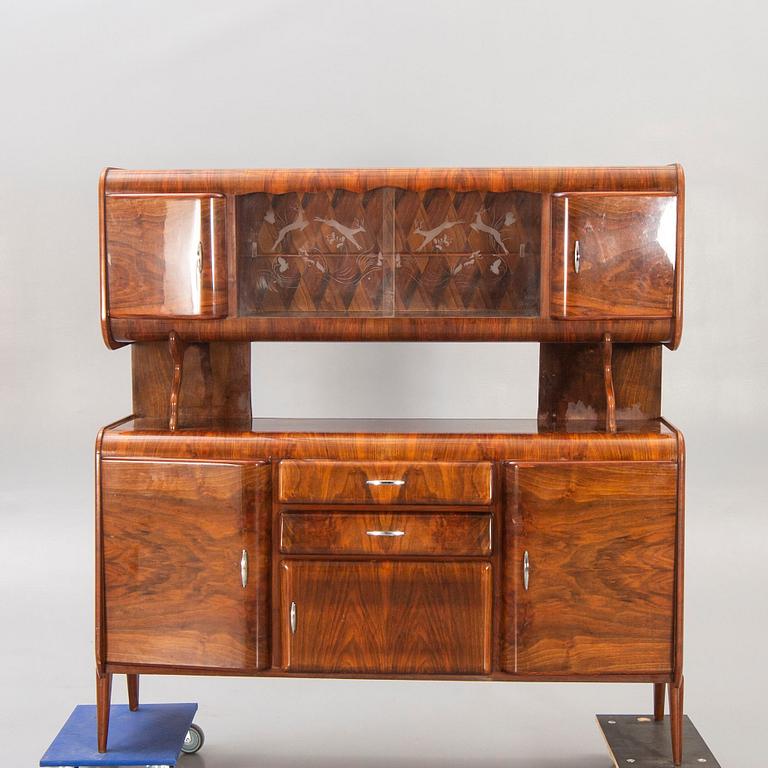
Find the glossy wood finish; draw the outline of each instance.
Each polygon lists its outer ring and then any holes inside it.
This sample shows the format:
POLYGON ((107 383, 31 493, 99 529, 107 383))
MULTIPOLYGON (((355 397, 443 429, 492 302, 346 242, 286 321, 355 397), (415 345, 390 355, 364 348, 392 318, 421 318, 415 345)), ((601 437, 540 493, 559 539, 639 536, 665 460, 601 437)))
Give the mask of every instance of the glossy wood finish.
POLYGON ((109 168, 106 176, 105 189, 106 193, 136 194, 160 192, 166 194, 207 192, 239 195, 260 192, 279 194, 290 192, 313 192, 339 188, 361 193, 383 187, 393 187, 416 191, 444 188, 466 191, 485 189, 494 193, 515 190, 534 192, 620 192, 624 191, 655 192, 673 194, 678 190, 678 165, 637 167, 457 168, 285 169, 215 170, 132 170, 109 168))
POLYGON ((289 459, 337 461, 356 464, 383 461, 401 465, 413 462, 431 462, 548 461, 678 461, 678 432, 662 421, 618 421, 616 434, 607 435, 601 425, 578 421, 549 425, 530 419, 401 419, 255 419, 245 427, 224 423, 169 432, 165 420, 127 418, 106 430, 100 445, 103 457, 161 457, 207 460, 260 460, 267 456, 289 459))
POLYGON ((225 202, 223 197, 202 195, 168 196, 108 196, 105 205, 105 236, 108 288, 108 312, 111 317, 221 317, 227 314, 227 288, 225 229, 225 202))
MULTIPOLYGON (((571 422, 581 422, 595 427, 606 422, 608 414, 606 392, 605 363, 605 348, 595 344, 542 344, 540 348, 539 369, 539 419, 542 424, 561 425, 571 422)), ((661 411, 661 366, 662 358, 660 345, 625 345, 611 344, 610 365, 615 405, 615 422, 648 421, 659 418, 661 411)))
POLYGON ((654 719, 657 721, 661 721, 664 719, 665 711, 666 684, 662 683, 656 683, 654 686, 654 719))
POLYGON ((530 675, 555 673, 585 675, 601 672, 672 673, 674 651, 675 539, 677 516, 677 468, 675 464, 628 463, 614 464, 511 465, 505 478, 508 496, 506 532, 505 633, 501 665, 510 672, 530 675), (523 583, 524 552, 530 555, 530 581, 527 591, 523 583))
MULTIPOLYGON (((250 344, 242 342, 187 344, 179 355, 179 386, 177 398, 177 426, 216 424, 228 425, 249 424, 251 417, 251 365, 250 344)), ((177 363, 173 358, 168 342, 143 343, 133 344, 131 350, 133 389, 133 413, 138 416, 158 419, 170 424, 177 363)))
POLYGON ((268 589, 268 501, 270 473, 268 465, 226 464, 128 460, 102 462, 102 494, 103 558, 105 578, 106 646, 107 662, 203 667, 210 666, 247 671, 262 668, 268 663, 267 631, 268 589), (240 564, 243 549, 251 555, 252 567, 246 588, 241 585, 240 564))
POLYGON ((674 197, 658 195, 627 195, 569 194, 553 198, 552 237, 552 309, 555 316, 565 318, 671 317, 674 309, 677 201, 674 197), (580 247, 580 268, 576 269, 574 251, 578 240, 580 247))
POLYGON ((318 671, 327 673, 404 674, 482 674, 490 672, 492 588, 491 564, 478 562, 463 563, 288 561, 281 564, 283 661, 286 671, 318 671), (290 604, 296 605, 296 632, 292 633, 290 625, 290 604))
POLYGON ((280 551, 287 554, 301 555, 310 554, 337 556, 342 555, 366 555, 388 557, 403 555, 420 556, 490 556, 492 543, 492 517, 488 514, 415 513, 409 514, 375 512, 357 513, 311 511, 313 512, 284 512, 281 516, 280 551))
POLYGON ((287 503, 388 504, 442 504, 488 505, 492 500, 491 463, 433 462, 369 462, 365 463, 285 460, 280 463, 279 499, 287 503), (382 483, 402 483, 399 485, 376 485, 382 483))

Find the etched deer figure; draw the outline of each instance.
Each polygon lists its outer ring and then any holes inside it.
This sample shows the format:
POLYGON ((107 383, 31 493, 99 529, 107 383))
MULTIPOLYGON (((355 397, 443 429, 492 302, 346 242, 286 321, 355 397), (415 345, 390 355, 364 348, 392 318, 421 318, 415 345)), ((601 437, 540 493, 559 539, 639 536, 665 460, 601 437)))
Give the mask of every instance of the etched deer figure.
POLYGON ((315 217, 315 221, 323 223, 329 226, 335 230, 341 235, 347 239, 360 251, 361 247, 353 236, 366 231, 365 228, 359 225, 354 228, 347 227, 339 222, 335 219, 327 219, 320 217, 315 217))
POLYGON ((459 224, 465 223, 459 220, 457 221, 446 221, 431 230, 426 230, 421 229, 421 225, 413 230, 414 233, 423 237, 423 242, 415 249, 419 251, 423 250, 428 244, 434 240, 445 231, 459 224))
POLYGON ((482 216, 486 211, 484 208, 477 211, 475 215, 475 222, 470 223, 470 227, 477 232, 482 232, 490 235, 495 242, 502 248, 504 253, 508 254, 509 252, 503 242, 500 232, 496 229, 489 225, 484 223, 482 216))
POLYGON ((298 215, 294 221, 284 226, 280 230, 271 250, 275 251, 286 236, 293 231, 302 231, 309 225, 309 221, 305 220, 303 209, 300 209, 298 215))

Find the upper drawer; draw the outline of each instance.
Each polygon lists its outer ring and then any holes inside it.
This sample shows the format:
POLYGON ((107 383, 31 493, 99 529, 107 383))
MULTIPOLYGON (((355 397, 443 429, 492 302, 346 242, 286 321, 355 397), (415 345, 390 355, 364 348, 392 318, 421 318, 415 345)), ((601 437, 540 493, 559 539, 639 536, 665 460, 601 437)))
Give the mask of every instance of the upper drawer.
POLYGON ((365 513, 293 511, 281 515, 280 551, 287 554, 350 555, 377 555, 389 557, 398 555, 451 556, 487 556, 491 554, 492 518, 490 514, 412 513, 369 512, 365 513))
POLYGON ((461 462, 353 462, 284 460, 280 464, 279 498, 283 502, 303 503, 410 504, 429 504, 488 505, 492 497, 491 481, 492 467, 490 462, 465 463, 461 462))
POLYGON ((663 195, 585 194, 554 196, 552 215, 552 315, 560 318, 669 317, 673 315, 674 281, 676 254, 677 198, 663 195))
POLYGON ((164 317, 215 318, 227 315, 227 279, 225 229, 225 199, 221 196, 199 195, 109 195, 105 202, 106 248, 106 274, 110 317, 164 317))

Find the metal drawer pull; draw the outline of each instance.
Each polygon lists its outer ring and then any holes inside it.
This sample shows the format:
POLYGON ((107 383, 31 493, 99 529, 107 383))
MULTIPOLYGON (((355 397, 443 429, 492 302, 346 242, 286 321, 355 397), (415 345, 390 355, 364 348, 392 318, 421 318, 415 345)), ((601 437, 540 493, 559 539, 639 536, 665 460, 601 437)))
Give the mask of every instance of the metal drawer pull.
POLYGON ((240 563, 241 582, 243 588, 247 588, 248 578, 248 555, 247 551, 243 548, 240 563))
POLYGON ((574 257, 573 255, 574 263, 574 269, 576 274, 579 274, 580 270, 580 263, 581 259, 580 252, 580 241, 577 239, 574 246, 574 257))
POLYGON ((405 480, 370 480, 366 480, 366 485, 377 486, 401 486, 405 485, 405 480))
POLYGON ((529 554, 527 550, 525 550, 523 558, 523 582, 524 590, 528 591, 529 586, 530 568, 530 563, 529 554))
POLYGON ((296 603, 292 601, 290 607, 290 624, 291 634, 295 634, 297 626, 297 612, 296 603))
POLYGON ((405 535, 405 531, 399 530, 370 530, 365 532, 368 536, 381 537, 400 537, 405 535))

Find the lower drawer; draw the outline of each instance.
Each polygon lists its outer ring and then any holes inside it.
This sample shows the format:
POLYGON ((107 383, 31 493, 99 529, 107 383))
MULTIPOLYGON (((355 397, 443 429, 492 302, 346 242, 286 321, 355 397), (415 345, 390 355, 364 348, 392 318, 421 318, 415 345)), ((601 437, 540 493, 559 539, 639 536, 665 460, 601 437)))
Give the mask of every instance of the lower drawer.
POLYGON ((489 556, 492 548, 492 517, 488 514, 408 514, 321 512, 285 512, 281 518, 280 543, 281 552, 288 554, 349 555, 383 555, 489 556))

